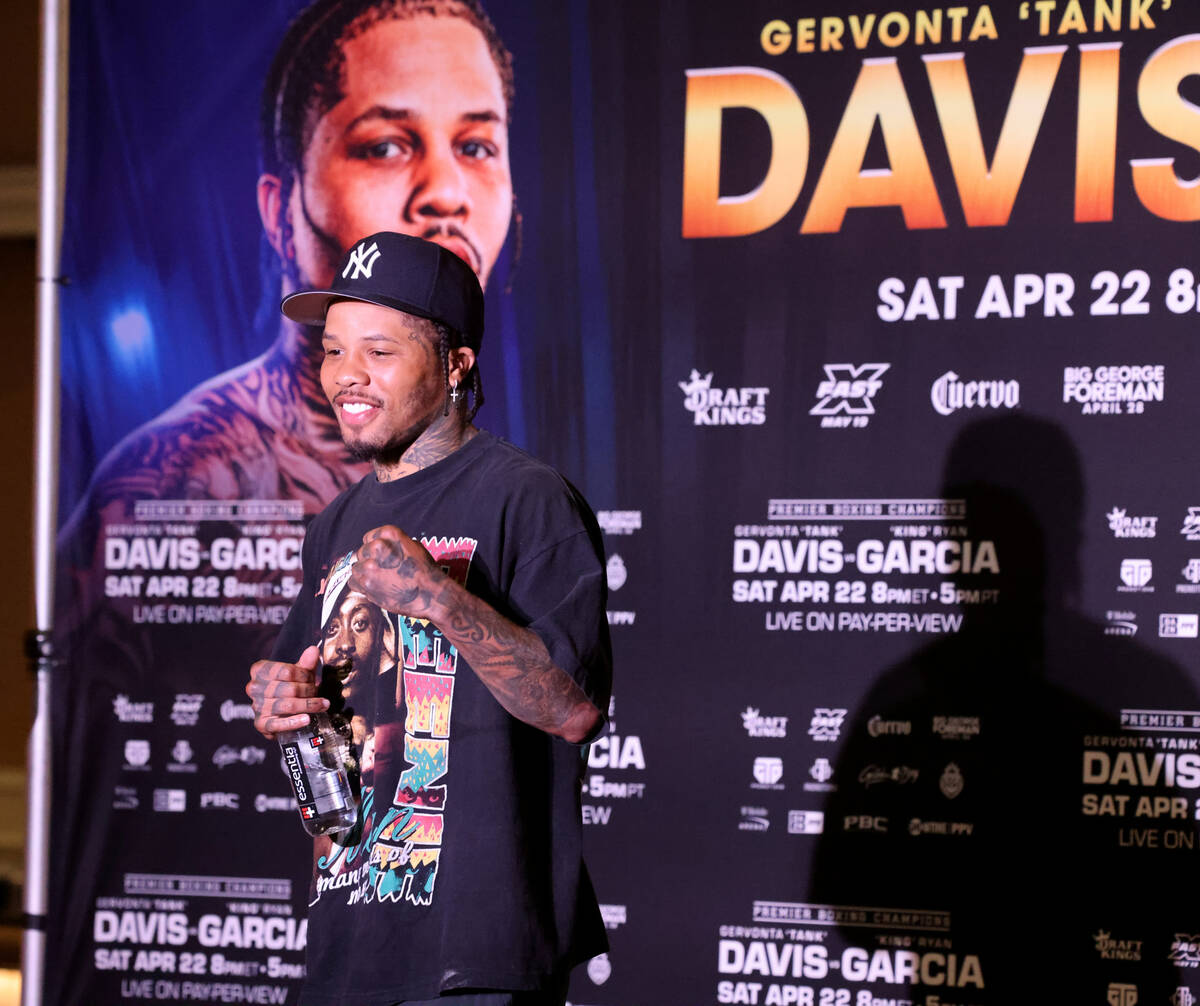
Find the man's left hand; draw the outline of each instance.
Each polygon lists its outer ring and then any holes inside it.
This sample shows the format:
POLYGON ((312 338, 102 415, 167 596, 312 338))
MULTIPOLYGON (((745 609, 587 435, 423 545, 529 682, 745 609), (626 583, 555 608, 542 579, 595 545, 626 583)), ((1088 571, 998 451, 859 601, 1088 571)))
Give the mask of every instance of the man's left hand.
POLYGON ((351 571, 350 585, 386 611, 421 618, 432 618, 439 596, 452 582, 435 563, 424 547, 396 526, 386 525, 367 532, 357 553, 357 559, 351 571))

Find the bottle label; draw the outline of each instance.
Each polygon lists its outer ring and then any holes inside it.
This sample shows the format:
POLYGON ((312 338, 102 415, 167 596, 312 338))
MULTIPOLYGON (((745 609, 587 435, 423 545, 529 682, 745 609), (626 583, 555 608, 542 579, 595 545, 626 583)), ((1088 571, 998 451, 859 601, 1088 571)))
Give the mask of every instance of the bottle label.
POLYGON ((311 787, 299 743, 292 741, 281 744, 287 773, 303 819, 311 819, 316 815, 315 796, 311 787))

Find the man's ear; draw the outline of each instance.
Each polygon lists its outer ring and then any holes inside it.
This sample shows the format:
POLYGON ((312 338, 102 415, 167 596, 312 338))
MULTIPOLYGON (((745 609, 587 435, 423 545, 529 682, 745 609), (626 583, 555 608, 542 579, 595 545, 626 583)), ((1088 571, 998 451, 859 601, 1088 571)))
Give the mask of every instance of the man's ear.
POLYGON ((283 184, 277 176, 265 173, 259 176, 256 192, 258 208, 263 229, 268 241, 282 260, 287 258, 283 245, 284 222, 286 218, 287 208, 283 203, 283 184))
POLYGON ((476 361, 475 351, 465 346, 449 350, 448 357, 450 380, 459 383, 465 382, 476 361))

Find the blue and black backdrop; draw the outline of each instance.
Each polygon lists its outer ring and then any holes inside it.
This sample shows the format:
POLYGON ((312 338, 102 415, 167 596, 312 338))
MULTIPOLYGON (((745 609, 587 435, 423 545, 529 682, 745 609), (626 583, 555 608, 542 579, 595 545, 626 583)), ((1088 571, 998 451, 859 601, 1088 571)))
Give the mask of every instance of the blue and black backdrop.
MULTIPOLYGON (((582 819, 612 949, 574 974, 572 1003, 864 1006, 1039 1002, 1192 1004, 1200 994, 1200 504, 1196 436, 1200 423, 1200 15, 1183 0, 1004 0, 985 4, 688 2, 489 1, 488 10, 515 60, 511 161, 519 214, 489 285, 483 424, 561 468, 597 509, 607 549, 616 680, 608 733, 591 748, 582 819)), ((61 613, 69 656, 58 680, 49 1003, 295 1002, 302 960, 309 852, 273 748, 252 730, 242 685, 296 589, 295 555, 311 506, 213 491, 164 499, 151 478, 122 510, 88 494, 88 482, 115 444, 203 382, 265 352, 276 335, 279 276, 256 213, 258 91, 297 2, 172 4, 80 0, 72 5, 69 162, 64 262, 61 613)))

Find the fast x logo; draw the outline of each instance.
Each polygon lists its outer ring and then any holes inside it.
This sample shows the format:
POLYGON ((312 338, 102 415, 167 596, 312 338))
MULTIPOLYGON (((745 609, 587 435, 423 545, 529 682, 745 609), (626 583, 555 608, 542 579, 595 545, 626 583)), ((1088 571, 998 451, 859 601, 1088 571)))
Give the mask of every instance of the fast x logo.
POLYGON ((886 363, 869 363, 861 365, 841 364, 826 364, 823 368, 827 378, 820 382, 816 393, 820 400, 810 411, 810 415, 834 415, 840 413, 851 415, 873 415, 875 411, 872 400, 882 386, 881 376, 891 367, 886 363))

